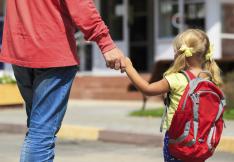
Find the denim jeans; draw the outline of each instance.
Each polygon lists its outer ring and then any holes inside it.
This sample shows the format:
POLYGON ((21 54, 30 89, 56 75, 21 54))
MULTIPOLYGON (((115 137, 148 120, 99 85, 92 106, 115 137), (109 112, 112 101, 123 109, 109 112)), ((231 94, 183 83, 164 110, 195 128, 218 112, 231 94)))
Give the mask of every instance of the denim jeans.
POLYGON ((77 71, 77 66, 41 69, 20 67, 20 66, 13 65, 13 69, 17 82, 18 87, 25 102, 27 117, 27 124, 28 130, 26 134, 25 139, 21 151, 20 162, 53 162, 56 137, 56 134, 59 130, 67 108, 67 104, 69 96, 72 83, 77 71))
POLYGON ((169 144, 169 139, 167 131, 165 134, 164 141, 163 152, 164 158, 164 162, 182 162, 182 161, 175 158, 170 154, 168 146, 169 144))

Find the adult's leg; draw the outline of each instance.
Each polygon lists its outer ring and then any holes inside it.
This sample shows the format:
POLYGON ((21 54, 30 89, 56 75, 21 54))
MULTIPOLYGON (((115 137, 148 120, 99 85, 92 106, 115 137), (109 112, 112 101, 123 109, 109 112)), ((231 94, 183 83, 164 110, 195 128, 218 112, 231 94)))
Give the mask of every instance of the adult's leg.
POLYGON ((54 158, 54 151, 56 134, 60 128, 66 110, 71 86, 77 70, 77 66, 73 66, 69 67, 56 68, 42 69, 34 69, 33 94, 32 106, 30 119, 30 123, 27 135, 25 139, 24 144, 22 148, 20 162, 52 162, 54 158))
POLYGON ((21 66, 12 65, 15 77, 17 81, 17 85, 22 96, 25 102, 26 111, 27 115, 27 125, 29 128, 30 118, 31 110, 32 106, 33 92, 33 81, 34 79, 33 70, 29 68, 19 67, 21 66))

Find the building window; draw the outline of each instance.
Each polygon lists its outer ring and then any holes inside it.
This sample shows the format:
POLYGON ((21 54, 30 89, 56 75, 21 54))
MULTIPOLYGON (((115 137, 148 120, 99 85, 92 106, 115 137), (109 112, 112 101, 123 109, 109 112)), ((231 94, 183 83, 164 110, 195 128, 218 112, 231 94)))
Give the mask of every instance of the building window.
POLYGON ((234 45, 233 47, 234 41, 234 27, 233 29, 234 23, 234 6, 233 2, 232 4, 224 3, 226 4, 222 4, 222 48, 223 46, 222 50, 223 56, 227 58, 234 57, 234 45))
POLYGON ((205 4, 203 3, 186 3, 185 6, 185 28, 198 28, 202 30, 205 30, 205 4))
MULTIPOLYGON (((179 0, 159 0, 158 11, 159 11, 158 16, 159 14, 159 38, 172 38, 178 34, 180 30, 180 20, 181 16, 178 14, 182 12, 178 5, 183 2, 179 0)), ((183 13, 182 17, 184 18, 184 24, 182 25, 183 29, 194 28, 198 28, 204 30, 205 28, 205 5, 204 1, 199 0, 193 1, 189 0, 185 0, 183 6, 183 13)))
POLYGON ((160 0, 159 3, 159 9, 158 7, 159 15, 159 37, 162 38, 169 38, 174 36, 178 34, 178 28, 173 25, 172 22, 173 17, 175 17, 178 12, 178 2, 174 0, 160 0))
POLYGON ((109 28, 110 29, 110 33, 112 37, 115 41, 122 40, 123 40, 123 4, 123 0, 102 0, 100 1, 101 5, 101 14, 103 19, 109 28))

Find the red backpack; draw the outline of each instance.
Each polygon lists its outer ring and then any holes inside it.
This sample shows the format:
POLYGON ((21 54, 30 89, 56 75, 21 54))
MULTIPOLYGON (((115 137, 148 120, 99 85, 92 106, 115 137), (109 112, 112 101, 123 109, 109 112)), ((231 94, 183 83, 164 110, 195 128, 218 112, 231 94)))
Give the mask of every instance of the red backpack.
MULTIPOLYGON (((185 162, 187 161, 192 162, 204 161, 212 155, 220 140, 221 136, 223 130, 224 122, 222 117, 224 112, 225 100, 224 96, 221 90, 212 82, 206 79, 200 78, 200 73, 197 78, 189 71, 183 71, 189 82, 181 98, 177 109, 173 117, 171 125, 168 131, 169 141, 169 150, 171 155, 185 162)), ((208 73, 211 78, 210 73, 205 71, 202 73, 208 73)), ((167 105, 166 111, 169 105, 167 105)))

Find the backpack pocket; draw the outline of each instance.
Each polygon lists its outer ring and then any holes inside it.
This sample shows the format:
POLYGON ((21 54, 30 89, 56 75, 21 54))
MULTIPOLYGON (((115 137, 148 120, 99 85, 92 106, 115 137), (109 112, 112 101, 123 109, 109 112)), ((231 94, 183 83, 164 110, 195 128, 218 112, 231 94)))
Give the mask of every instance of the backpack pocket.
POLYGON ((222 133, 223 127, 223 123, 222 119, 218 121, 211 129, 207 138, 207 145, 209 149, 209 150, 213 152, 214 150, 217 146, 219 142, 221 137, 220 134, 222 133))
POLYGON ((187 111, 179 110, 177 110, 173 117, 173 119, 171 123, 171 125, 168 131, 169 138, 172 139, 176 140, 176 139, 180 138, 180 142, 182 139, 181 139, 183 136, 183 139, 187 137, 190 129, 192 123, 190 122, 191 118, 191 112, 187 111), (181 121, 179 122, 173 122, 175 121, 181 121), (185 135, 186 137, 184 137, 185 135))

